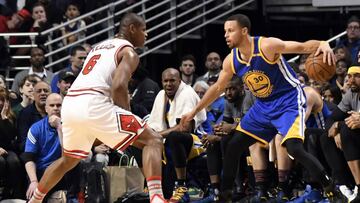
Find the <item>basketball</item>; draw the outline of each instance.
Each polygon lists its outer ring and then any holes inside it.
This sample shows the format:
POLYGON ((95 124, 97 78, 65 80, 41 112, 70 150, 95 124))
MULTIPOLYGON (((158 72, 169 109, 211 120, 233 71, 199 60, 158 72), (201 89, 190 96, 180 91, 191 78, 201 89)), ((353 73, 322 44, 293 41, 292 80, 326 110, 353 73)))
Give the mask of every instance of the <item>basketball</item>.
POLYGON ((323 53, 319 54, 318 56, 314 56, 315 52, 311 54, 310 54, 306 60, 305 65, 306 72, 309 78, 319 82, 325 82, 331 79, 335 74, 336 69, 336 65, 334 64, 333 63, 330 67, 327 63, 323 63, 323 53))

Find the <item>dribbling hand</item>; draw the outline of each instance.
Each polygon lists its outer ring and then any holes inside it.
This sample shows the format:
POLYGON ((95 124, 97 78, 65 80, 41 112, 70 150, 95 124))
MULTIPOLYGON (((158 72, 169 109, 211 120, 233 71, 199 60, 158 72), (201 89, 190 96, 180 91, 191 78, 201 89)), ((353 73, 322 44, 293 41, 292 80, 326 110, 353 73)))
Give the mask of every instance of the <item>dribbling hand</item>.
POLYGON ((332 65, 336 63, 336 59, 333 51, 330 46, 328 42, 324 41, 321 41, 319 46, 314 56, 316 56, 320 54, 321 53, 323 53, 323 62, 326 63, 331 66, 332 65))

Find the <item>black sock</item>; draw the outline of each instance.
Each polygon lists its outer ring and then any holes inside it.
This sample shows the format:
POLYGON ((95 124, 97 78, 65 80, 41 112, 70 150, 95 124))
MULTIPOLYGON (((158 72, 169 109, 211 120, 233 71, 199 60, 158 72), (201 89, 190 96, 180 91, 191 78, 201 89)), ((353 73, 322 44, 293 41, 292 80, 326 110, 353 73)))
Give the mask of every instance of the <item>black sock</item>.
POLYGON ((231 192, 234 184, 234 179, 231 175, 230 177, 223 176, 221 183, 221 191, 231 190, 231 192))
POLYGON ((219 190, 220 188, 220 183, 211 183, 211 184, 212 189, 216 190, 215 189, 219 190))
POLYGON ((211 186, 213 190, 214 195, 218 196, 220 193, 220 183, 211 183, 211 186))
POLYGON ((288 170, 280 170, 279 168, 278 173, 278 187, 287 195, 289 195, 291 190, 293 189, 291 187, 290 189, 289 180, 289 175, 290 171, 288 170))

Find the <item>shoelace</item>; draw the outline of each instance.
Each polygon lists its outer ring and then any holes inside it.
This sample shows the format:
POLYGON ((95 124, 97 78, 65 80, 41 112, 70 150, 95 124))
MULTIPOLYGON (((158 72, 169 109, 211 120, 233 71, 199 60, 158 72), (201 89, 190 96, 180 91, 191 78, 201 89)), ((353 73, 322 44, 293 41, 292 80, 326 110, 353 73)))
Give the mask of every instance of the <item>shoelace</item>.
POLYGON ((326 192, 326 195, 329 199, 333 197, 334 196, 333 192, 326 192))
POLYGON ((175 189, 175 193, 174 193, 172 198, 170 199, 173 200, 181 200, 184 195, 187 191, 187 188, 185 187, 179 187, 175 189))

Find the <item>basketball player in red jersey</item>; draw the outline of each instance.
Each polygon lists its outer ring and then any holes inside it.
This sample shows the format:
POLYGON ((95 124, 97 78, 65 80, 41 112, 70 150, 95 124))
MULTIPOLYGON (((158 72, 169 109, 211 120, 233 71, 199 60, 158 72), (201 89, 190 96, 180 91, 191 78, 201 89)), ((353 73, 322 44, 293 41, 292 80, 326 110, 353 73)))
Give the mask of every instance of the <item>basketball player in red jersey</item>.
POLYGON ((139 62, 139 57, 134 50, 134 47, 139 47, 143 46, 147 35, 145 22, 143 18, 133 13, 128 13, 122 18, 119 31, 118 38, 110 39, 100 43, 91 50, 86 59, 81 72, 69 90, 63 102, 62 117, 63 147, 63 156, 48 167, 39 183, 37 188, 29 202, 33 203, 42 202, 47 193, 64 175, 68 171, 77 165, 81 159, 87 157, 95 140, 98 139, 108 146, 116 150, 122 150, 132 143, 143 150, 143 158, 144 174, 147 179, 151 203, 161 203, 166 202, 163 197, 161 183, 161 155, 163 146, 161 136, 148 128, 142 120, 130 112, 128 93, 128 83, 131 76, 137 67, 139 62))

